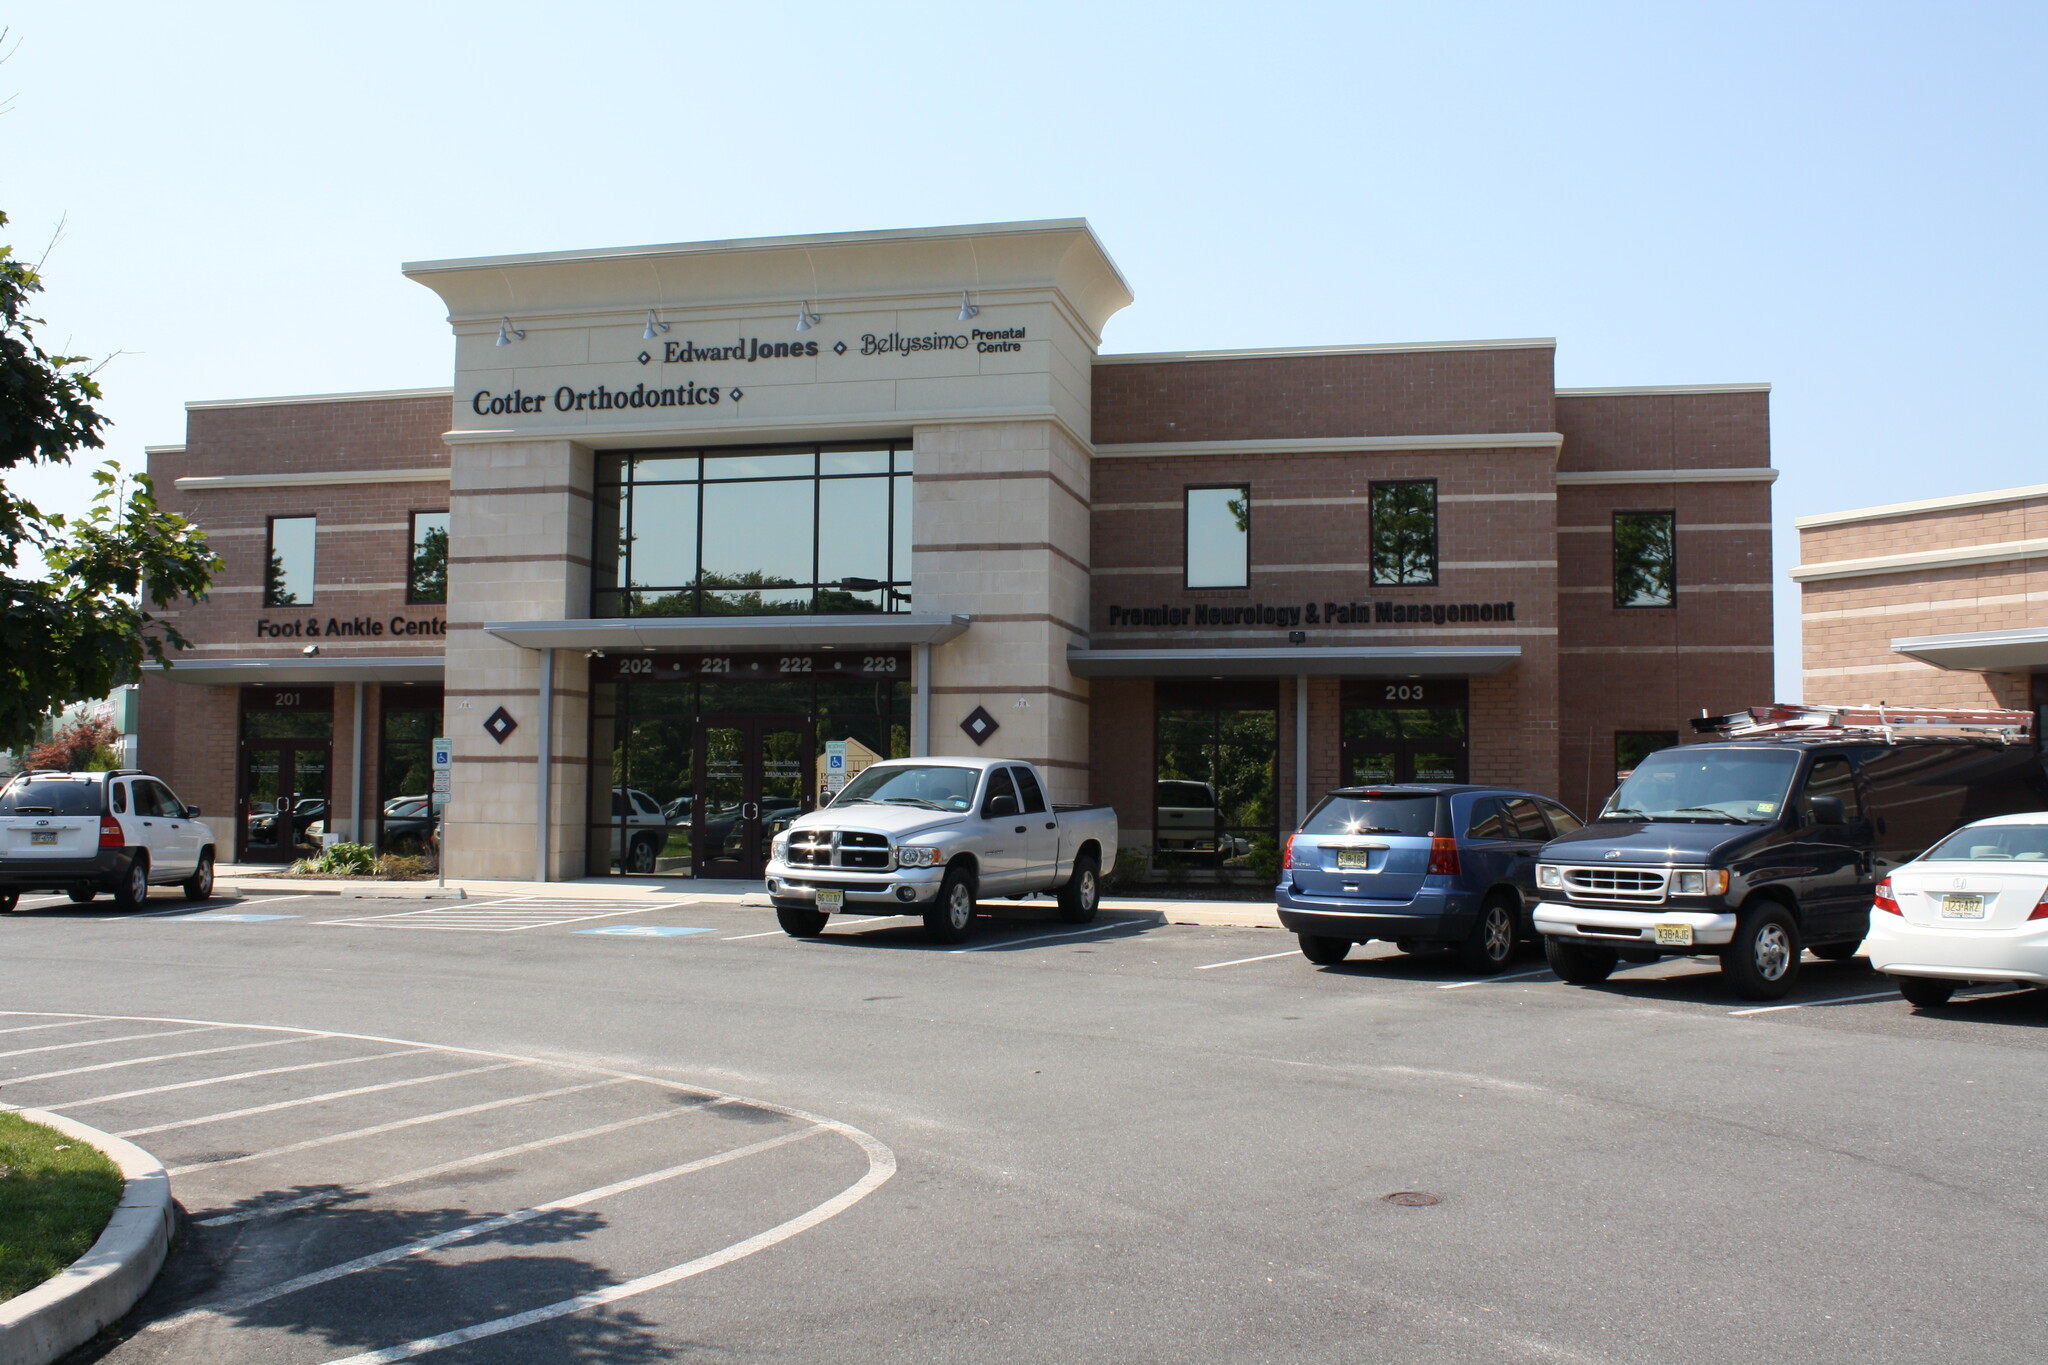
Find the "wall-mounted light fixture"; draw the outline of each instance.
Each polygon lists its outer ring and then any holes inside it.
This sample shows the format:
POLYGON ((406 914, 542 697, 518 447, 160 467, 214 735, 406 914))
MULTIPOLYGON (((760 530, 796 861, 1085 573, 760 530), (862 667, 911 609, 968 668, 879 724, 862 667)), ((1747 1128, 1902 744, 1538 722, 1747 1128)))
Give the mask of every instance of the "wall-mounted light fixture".
POLYGON ((303 647, 301 653, 305 656, 314 656, 319 654, 321 648, 316 644, 310 644, 303 647))
POLYGON ((967 322, 976 318, 981 310, 980 307, 971 302, 968 291, 963 290, 957 320, 961 322, 967 322))
POLYGON ((800 305, 796 330, 800 332, 810 330, 822 320, 820 315, 812 311, 810 303, 806 299, 800 305))
POLYGON ((655 340, 659 334, 666 333, 671 330, 671 325, 658 319, 655 309, 649 309, 647 316, 647 320, 642 340, 655 340))
POLYGON ((509 318, 503 316, 495 345, 501 347, 511 345, 514 339, 523 341, 527 333, 522 329, 513 328, 509 318))

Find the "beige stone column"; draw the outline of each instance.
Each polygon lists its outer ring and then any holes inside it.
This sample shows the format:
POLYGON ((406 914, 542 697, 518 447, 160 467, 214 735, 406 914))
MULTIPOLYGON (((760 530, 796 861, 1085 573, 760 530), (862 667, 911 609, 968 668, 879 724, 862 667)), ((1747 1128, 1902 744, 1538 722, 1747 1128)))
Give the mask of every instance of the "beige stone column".
MULTIPOLYGON (((566 440, 455 445, 452 455, 445 733, 454 741, 453 788, 444 826, 445 859, 450 876, 525 879, 536 876, 540 654, 489 636, 481 627, 489 621, 577 619, 589 615, 593 461, 589 452, 566 440), (492 737, 484 723, 501 706, 518 725, 501 744, 492 737)), ((556 878, 582 875, 587 773, 584 751, 589 671, 580 653, 557 654, 551 752, 549 874, 556 878)))

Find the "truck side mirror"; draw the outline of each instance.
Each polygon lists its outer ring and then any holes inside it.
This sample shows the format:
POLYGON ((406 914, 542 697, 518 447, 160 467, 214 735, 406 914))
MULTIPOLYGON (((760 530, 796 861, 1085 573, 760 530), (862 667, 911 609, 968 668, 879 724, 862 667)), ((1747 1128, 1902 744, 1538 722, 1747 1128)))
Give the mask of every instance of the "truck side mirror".
POLYGON ((1019 810, 1017 798, 1007 794, 1000 794, 990 798, 985 805, 983 814, 984 818, 993 819, 1018 816, 1019 810))
POLYGON ((1844 802, 1839 796, 1815 795, 1807 798, 1809 810, 1816 825, 1827 826, 1842 826, 1848 824, 1844 802))

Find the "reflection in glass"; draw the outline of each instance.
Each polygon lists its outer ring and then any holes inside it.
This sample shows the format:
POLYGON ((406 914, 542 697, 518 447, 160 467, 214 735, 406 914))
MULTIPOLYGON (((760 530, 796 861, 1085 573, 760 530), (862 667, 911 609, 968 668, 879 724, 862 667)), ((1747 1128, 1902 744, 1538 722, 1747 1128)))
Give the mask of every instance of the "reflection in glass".
POLYGON ((807 449, 801 453, 752 453, 706 457, 704 464, 704 478, 710 480, 807 477, 815 473, 817 456, 807 449))
POLYGON ((1427 480, 1371 484, 1370 497, 1371 582, 1382 585, 1430 585, 1437 579, 1437 516, 1435 483, 1427 480))
POLYGON ((1675 603, 1676 576, 1675 555, 1675 512, 1613 514, 1614 600, 1617 607, 1672 607, 1675 603))
POLYGON ((808 481, 711 484, 704 485, 704 537, 702 565, 705 585, 808 584, 812 582, 814 484, 808 481))
POLYGON ((1207 866, 1244 867, 1256 841, 1275 838, 1277 713, 1269 708, 1202 707, 1159 709, 1156 720, 1155 846, 1158 860, 1189 862, 1207 866))
POLYGON ((442 512, 414 512, 412 519, 412 551, 407 599, 414 603, 445 603, 447 599, 447 580, 450 513, 442 512))
MULTIPOLYGON (((701 595, 700 610, 701 615, 803 615, 812 612, 813 595, 809 589, 750 589, 742 591, 707 591, 701 595)), ((742 579, 759 575, 742 575, 742 579)))
POLYGON ((1249 487, 1238 487, 1189 489, 1186 494, 1186 586, 1190 588, 1226 588, 1249 585, 1249 487))
POLYGON ((887 473, 890 467, 890 452, 884 448, 879 450, 859 451, 842 451, 826 450, 820 454, 820 471, 822 475, 839 475, 887 473))
POLYGON ((316 517, 275 517, 271 521, 265 580, 264 604, 273 607, 311 604, 314 596, 316 517))
POLYGON ((860 478, 821 482, 818 486, 819 502, 818 547, 818 578, 822 586, 851 577, 886 583, 889 577, 889 545, 886 538, 874 534, 875 527, 886 526, 890 511, 890 480, 883 478, 860 478))
POLYGON ((699 476, 699 459, 693 455, 684 457, 668 456, 643 456, 633 460, 633 480, 635 484, 680 480, 695 481, 699 476))
POLYGON ((694 583, 697 564, 697 486, 691 483, 634 487, 631 510, 630 564, 634 588, 676 588, 694 583))

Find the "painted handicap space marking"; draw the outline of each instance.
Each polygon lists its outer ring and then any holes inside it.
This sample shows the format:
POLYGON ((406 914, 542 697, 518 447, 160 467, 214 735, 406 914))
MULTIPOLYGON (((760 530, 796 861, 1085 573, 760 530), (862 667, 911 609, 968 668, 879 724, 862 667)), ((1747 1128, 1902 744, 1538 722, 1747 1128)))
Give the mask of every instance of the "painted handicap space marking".
POLYGON ((270 921, 297 918, 293 915, 221 912, 203 912, 199 913, 172 917, 172 922, 225 922, 240 923, 270 921))
POLYGON ((571 931, 579 934, 636 937, 659 937, 684 936, 712 932, 710 928, 672 926, 628 925, 623 924, 571 931))

